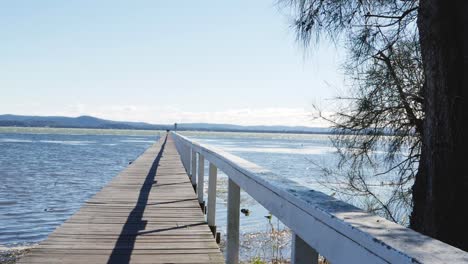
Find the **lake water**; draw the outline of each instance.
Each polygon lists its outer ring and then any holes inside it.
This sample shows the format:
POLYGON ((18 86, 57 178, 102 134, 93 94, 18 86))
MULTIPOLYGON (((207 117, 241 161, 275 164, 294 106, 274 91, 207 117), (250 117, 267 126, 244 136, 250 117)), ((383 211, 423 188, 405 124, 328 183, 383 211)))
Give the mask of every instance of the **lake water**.
POLYGON ((101 131, 95 130, 59 129, 22 129, 0 128, 0 245, 9 247, 39 242, 80 208, 82 204, 99 190, 155 141, 159 136, 159 132, 146 133, 101 131))
MULTIPOLYGON (((133 160, 158 139, 160 132, 156 131, 91 130, 71 129, 50 129, 0 128, 0 246, 8 247, 33 244, 39 242, 80 208, 83 203, 98 191, 133 160)), ((312 162, 319 162, 323 165, 332 166, 336 161, 335 149, 331 145, 327 135, 270 134, 245 133, 228 133, 182 132, 187 136, 202 143, 218 147, 271 170, 280 176, 289 178, 311 188, 324 192, 330 192, 316 181, 320 173, 312 162)), ((250 209, 250 215, 241 215, 241 230, 243 243, 241 249, 243 259, 248 259, 253 256, 272 254, 264 251, 271 249, 271 245, 257 245, 263 240, 268 240, 274 232, 283 244, 281 254, 288 255, 289 234, 277 220, 267 220, 268 212, 245 193, 241 193, 241 208, 250 209)), ((225 234, 226 220, 227 177, 220 171, 218 183, 217 218, 218 230, 225 234)))

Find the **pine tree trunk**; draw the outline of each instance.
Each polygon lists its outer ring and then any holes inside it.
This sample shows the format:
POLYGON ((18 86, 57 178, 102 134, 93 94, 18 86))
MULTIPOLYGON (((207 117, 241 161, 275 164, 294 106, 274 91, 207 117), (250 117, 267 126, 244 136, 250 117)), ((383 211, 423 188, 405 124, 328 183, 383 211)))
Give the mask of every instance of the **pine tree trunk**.
POLYGON ((466 104, 467 76, 467 43, 466 38, 468 25, 466 18, 468 14, 467 1, 427 0, 421 0, 419 8, 418 21, 420 40, 426 83, 424 90, 425 106, 425 114, 422 151, 419 167, 419 171, 413 189, 414 208, 411 217, 411 228, 462 249, 468 251, 468 182, 468 154, 465 150, 464 138, 468 136, 466 123, 468 110, 466 104))

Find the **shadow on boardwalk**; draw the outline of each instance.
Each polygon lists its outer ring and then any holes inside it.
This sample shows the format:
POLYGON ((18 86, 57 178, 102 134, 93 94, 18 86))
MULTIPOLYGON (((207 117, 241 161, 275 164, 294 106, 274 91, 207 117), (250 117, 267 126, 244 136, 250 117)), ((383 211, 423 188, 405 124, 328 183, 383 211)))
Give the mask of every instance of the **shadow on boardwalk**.
POLYGON ((166 136, 160 150, 153 163, 140 190, 139 196, 135 208, 130 213, 111 254, 107 263, 129 263, 135 245, 136 239, 139 234, 139 231, 144 230, 146 226, 146 221, 142 220, 143 216, 154 181, 156 175, 160 160, 163 154, 167 140, 167 134, 166 136))

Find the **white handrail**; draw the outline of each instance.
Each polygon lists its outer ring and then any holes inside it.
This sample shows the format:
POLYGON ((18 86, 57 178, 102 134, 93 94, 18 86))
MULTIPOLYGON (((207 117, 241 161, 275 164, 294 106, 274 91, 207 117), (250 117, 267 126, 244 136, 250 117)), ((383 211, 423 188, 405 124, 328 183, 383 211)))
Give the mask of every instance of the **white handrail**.
MULTIPOLYGON (((282 177, 276 175, 270 171, 221 149, 206 145, 200 144, 179 134, 171 132, 185 167, 190 166, 190 157, 186 157, 193 151, 199 154, 226 174, 230 180, 246 192, 292 230, 295 236, 299 236, 301 248, 304 248, 303 241, 333 263, 468 263, 468 253, 437 240, 426 236, 377 216, 365 212, 351 205, 282 177)), ((293 249, 295 259, 300 259, 300 254, 293 249)), ((304 249, 304 256, 309 255, 310 249, 304 249)))

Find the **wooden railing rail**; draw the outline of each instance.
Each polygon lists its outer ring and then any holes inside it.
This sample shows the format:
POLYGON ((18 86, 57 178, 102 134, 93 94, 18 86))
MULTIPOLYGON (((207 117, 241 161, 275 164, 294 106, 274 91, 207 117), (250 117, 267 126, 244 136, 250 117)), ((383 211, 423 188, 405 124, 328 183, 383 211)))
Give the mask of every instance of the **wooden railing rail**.
POLYGON ((270 171, 218 148, 198 143, 172 131, 177 148, 187 172, 190 176, 194 186, 196 186, 197 174, 197 156, 198 158, 198 198, 204 209, 203 185, 204 173, 204 159, 209 162, 207 222, 216 235, 215 215, 216 207, 216 187, 217 169, 221 170, 229 177, 228 186, 228 214, 226 252, 226 263, 239 263, 239 222, 240 192, 241 188, 292 230, 293 234, 291 263, 318 263, 318 253, 333 263, 468 263, 468 253, 437 240, 431 238, 377 216, 368 213, 351 205, 282 177, 276 175, 270 171))

